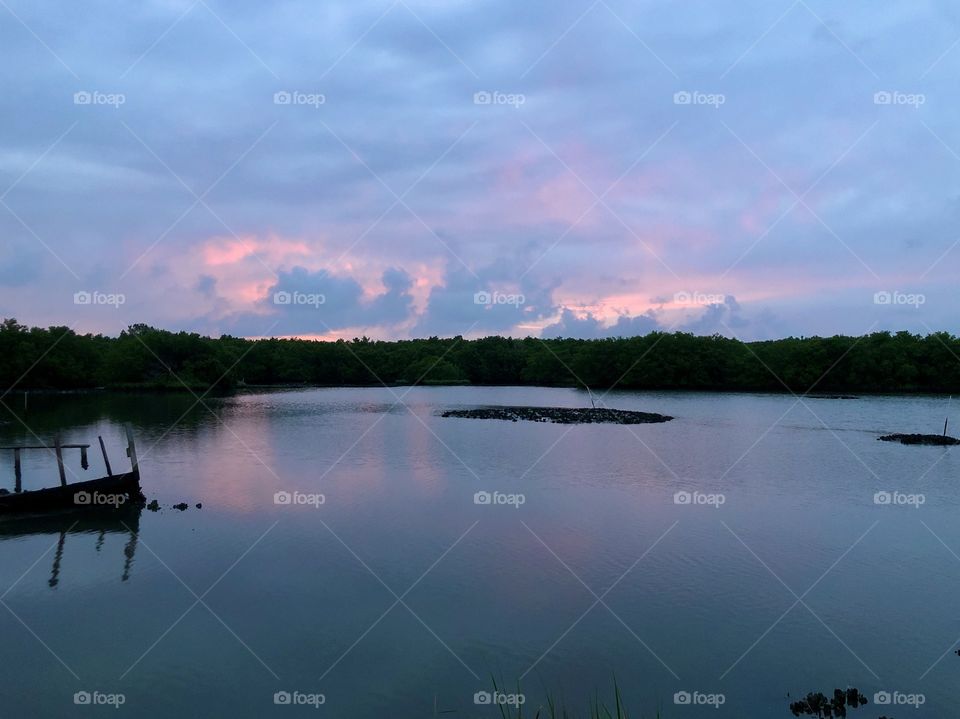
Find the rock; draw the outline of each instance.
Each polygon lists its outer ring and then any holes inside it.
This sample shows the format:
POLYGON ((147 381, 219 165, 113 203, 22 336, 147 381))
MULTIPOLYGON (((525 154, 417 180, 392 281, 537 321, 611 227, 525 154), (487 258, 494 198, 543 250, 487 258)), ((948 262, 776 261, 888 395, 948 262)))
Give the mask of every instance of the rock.
POLYGON ((668 422, 674 417, 653 413, 601 408, 560 408, 538 407, 492 406, 474 409, 458 410, 449 410, 441 413, 441 417, 450 417, 484 419, 495 419, 516 422, 520 420, 563 424, 602 423, 633 424, 668 422))
POLYGON ((160 507, 159 502, 155 499, 148 504, 146 508, 151 512, 155 512, 159 511, 160 507))
POLYGON ((198 503, 195 505, 197 509, 202 509, 202 503, 198 503))
POLYGON ((187 503, 183 502, 180 503, 175 505, 174 504, 172 508, 181 511, 181 512, 186 510, 190 507, 187 503))

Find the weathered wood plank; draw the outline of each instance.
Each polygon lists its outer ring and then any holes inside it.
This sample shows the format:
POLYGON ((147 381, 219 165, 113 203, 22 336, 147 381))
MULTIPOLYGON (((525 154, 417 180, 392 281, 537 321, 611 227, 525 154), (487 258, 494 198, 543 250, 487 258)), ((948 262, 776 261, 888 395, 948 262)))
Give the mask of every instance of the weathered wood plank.
POLYGON ((63 459, 62 452, 62 447, 59 436, 56 437, 54 447, 57 460, 61 486, 66 486, 67 484, 63 459))
POLYGON ((137 472, 138 470, 138 461, 134 437, 132 425, 128 423, 125 426, 126 434, 128 441, 127 453, 130 458, 131 462, 132 471, 137 472))
MULTIPOLYGON (((56 445, 17 445, 15 446, 0 446, 0 450, 24 450, 28 449, 33 450, 50 450, 55 449, 56 445)), ((60 444, 61 449, 86 449, 90 447, 90 444, 60 444)))
POLYGON ((108 476, 112 477, 113 475, 110 463, 102 436, 98 436, 98 438, 108 476))

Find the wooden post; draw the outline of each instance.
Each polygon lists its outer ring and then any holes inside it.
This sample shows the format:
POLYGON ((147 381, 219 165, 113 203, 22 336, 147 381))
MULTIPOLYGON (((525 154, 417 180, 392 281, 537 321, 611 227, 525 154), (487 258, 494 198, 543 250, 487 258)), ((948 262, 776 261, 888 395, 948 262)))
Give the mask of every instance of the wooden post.
POLYGON ((80 452, 81 450, 81 466, 83 470, 88 470, 89 466, 87 451, 86 447, 81 447, 80 452))
POLYGON ((948 419, 950 418, 945 418, 944 428, 943 432, 943 436, 946 437, 947 435, 948 419))
POLYGON ((58 434, 55 439, 55 452, 57 460, 61 486, 66 486, 67 484, 62 454, 61 439, 58 434))
POLYGON ((106 469, 108 476, 113 476, 113 475, 109 459, 106 451, 104 442, 102 436, 98 436, 99 441, 106 469))
POLYGON ((130 458, 132 470, 134 472, 138 472, 138 461, 133 433, 132 425, 128 423, 125 426, 128 443, 127 453, 130 458))
POLYGON ((22 478, 21 465, 20 450, 15 448, 14 453, 15 475, 15 493, 22 493, 22 478))

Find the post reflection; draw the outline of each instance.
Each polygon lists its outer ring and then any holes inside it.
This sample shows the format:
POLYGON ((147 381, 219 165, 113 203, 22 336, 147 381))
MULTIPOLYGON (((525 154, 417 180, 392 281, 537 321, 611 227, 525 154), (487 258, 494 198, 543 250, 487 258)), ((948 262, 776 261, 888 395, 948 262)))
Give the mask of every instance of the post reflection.
POLYGON ((120 575, 121 581, 125 582, 130 578, 134 563, 139 536, 142 507, 137 505, 118 510, 70 512, 47 516, 13 517, 0 521, 0 542, 39 536, 57 536, 56 548, 54 552, 48 585, 52 589, 59 587, 62 564, 69 557, 68 544, 68 534, 72 543, 86 537, 96 536, 95 549, 98 553, 102 552, 107 535, 126 535, 128 539, 122 551, 122 569, 120 575))

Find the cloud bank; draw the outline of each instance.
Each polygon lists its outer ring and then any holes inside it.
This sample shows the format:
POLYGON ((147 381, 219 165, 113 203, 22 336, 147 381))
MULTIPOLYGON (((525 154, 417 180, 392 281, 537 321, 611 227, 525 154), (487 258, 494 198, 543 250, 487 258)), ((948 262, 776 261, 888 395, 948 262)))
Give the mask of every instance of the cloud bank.
POLYGON ((674 328, 752 338, 892 329, 960 331, 954 289, 960 256, 955 228, 960 194, 960 126, 952 81, 960 67, 960 15, 947 3, 890 2, 881 13, 866 5, 814 3, 785 10, 757 0, 722 7, 704 0, 677 5, 609 1, 585 10, 581 3, 350 2, 265 4, 155 0, 119 12, 114 5, 10 2, 0 29, 5 58, 0 78, 0 314, 33 324, 69 324, 83 331, 117 332, 132 321, 212 333, 393 337, 491 334, 603 337, 674 328), (122 306, 76 306, 77 291, 123 293, 122 306), (324 295, 324 303, 275 303, 276 293, 324 295), (877 303, 883 293, 924 296, 923 304, 877 303))

